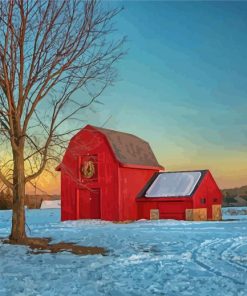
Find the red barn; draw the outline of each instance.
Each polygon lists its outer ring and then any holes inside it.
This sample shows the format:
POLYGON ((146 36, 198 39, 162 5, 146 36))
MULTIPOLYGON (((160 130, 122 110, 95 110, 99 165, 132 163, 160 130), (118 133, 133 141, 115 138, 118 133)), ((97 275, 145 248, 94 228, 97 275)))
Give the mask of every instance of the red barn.
POLYGON ((168 172, 157 173, 151 178, 137 198, 138 208, 138 218, 155 219, 199 220, 221 220, 221 214, 222 194, 211 174, 208 170, 202 170, 198 171, 168 172))
POLYGON ((158 163, 152 150, 147 142, 133 135, 125 133, 87 125, 71 139, 62 161, 57 170, 61 171, 61 220, 89 219, 100 219, 113 221, 136 220, 138 216, 136 197, 154 173, 164 169, 158 163))

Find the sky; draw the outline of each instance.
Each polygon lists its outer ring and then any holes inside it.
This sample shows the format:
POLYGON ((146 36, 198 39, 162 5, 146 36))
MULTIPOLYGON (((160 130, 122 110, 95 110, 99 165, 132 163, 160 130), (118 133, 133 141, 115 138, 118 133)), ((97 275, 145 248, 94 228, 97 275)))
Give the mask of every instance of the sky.
MULTIPOLYGON (((109 5, 124 6, 124 10, 116 17, 117 34, 127 36, 128 40, 125 46, 129 53, 117 64, 118 76, 115 85, 107 89, 99 100, 105 104, 92 106, 93 112, 88 110, 86 115, 87 123, 134 134, 149 142, 159 162, 168 171, 177 170, 210 169, 220 188, 230 188, 247 184, 247 58, 247 2, 199 1, 190 2, 158 1, 114 1, 109 5)), ((58 191, 58 182, 53 182, 50 177, 46 186, 50 187, 52 192, 58 191)))

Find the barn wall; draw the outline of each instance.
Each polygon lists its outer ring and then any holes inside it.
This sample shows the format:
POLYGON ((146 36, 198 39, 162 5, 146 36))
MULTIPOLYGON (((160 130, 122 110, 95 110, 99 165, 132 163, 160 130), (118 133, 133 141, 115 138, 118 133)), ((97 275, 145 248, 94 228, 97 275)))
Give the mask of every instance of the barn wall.
POLYGON ((75 197, 76 191, 76 185, 74 181, 69 176, 69 175, 64 172, 64 173, 61 174, 61 220, 63 221, 68 220, 72 220, 76 219, 76 201, 75 197))
POLYGON ((213 198, 213 204, 217 204, 221 205, 222 203, 223 196, 221 191, 215 181, 211 173, 209 171, 208 173, 208 192, 213 198))
POLYGON ((71 140, 67 149, 64 156, 63 160, 61 164, 61 221, 68 220, 72 220, 76 219, 76 189, 78 180, 77 163, 78 161, 75 149, 72 140, 71 140))
POLYGON ((203 208, 207 208, 207 219, 210 220, 214 218, 213 215, 213 205, 221 205, 222 203, 222 194, 211 174, 209 171, 208 171, 202 180, 200 184, 193 197, 194 208, 196 209, 203 208))
POLYGON ((90 206, 91 195, 94 190, 98 190, 100 195, 100 218, 106 220, 118 220, 118 182, 116 182, 118 175, 118 164, 114 158, 111 150, 104 136, 92 129, 91 131, 89 130, 82 130, 75 136, 71 140, 62 162, 61 167, 61 198, 62 218, 63 220, 74 219, 88 219, 92 218, 92 209, 90 206), (80 171, 83 160, 90 155, 97 156, 97 178, 89 179, 83 179, 80 171))
POLYGON ((101 203, 102 207, 101 208, 102 214, 101 218, 104 220, 114 221, 118 221, 119 217, 118 206, 119 202, 118 197, 118 189, 119 191, 118 182, 118 164, 111 154, 107 145, 104 147, 104 151, 102 161, 100 165, 100 176, 99 183, 101 190, 101 203))
POLYGON ((194 194, 193 195, 193 208, 197 209, 202 208, 207 208, 207 203, 209 200, 210 196, 208 196, 208 175, 206 174, 200 182, 198 187, 194 194), (205 199, 205 203, 204 201, 205 199))
POLYGON ((159 218, 162 219, 170 219, 185 220, 186 217, 185 212, 187 208, 192 208, 193 201, 192 198, 185 198, 179 197, 175 198, 142 198, 138 200, 138 219, 150 219, 150 217, 151 211, 157 209, 159 212, 159 218))
POLYGON ((141 169, 121 167, 119 169, 119 196, 120 200, 119 205, 119 221, 130 220, 134 220, 138 219, 136 198, 137 196, 155 172, 159 170, 141 169))

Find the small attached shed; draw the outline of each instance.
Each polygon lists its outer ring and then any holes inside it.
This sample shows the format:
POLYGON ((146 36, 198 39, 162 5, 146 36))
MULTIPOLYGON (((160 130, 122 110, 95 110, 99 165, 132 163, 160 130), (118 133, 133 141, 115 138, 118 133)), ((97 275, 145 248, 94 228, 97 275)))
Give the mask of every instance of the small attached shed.
POLYGON ((61 173, 61 220, 91 219, 100 219, 113 221, 136 220, 138 216, 136 198, 138 194, 154 173, 164 169, 157 161, 155 156, 151 148, 147 142, 131 134, 116 131, 87 125, 72 138, 66 151, 61 164, 57 168, 61 173))
POLYGON ((201 170, 199 171, 164 172, 154 174, 139 195, 137 199, 138 207, 138 218, 153 219, 166 219, 189 220, 221 220, 221 214, 222 194, 211 174, 209 170, 201 170))

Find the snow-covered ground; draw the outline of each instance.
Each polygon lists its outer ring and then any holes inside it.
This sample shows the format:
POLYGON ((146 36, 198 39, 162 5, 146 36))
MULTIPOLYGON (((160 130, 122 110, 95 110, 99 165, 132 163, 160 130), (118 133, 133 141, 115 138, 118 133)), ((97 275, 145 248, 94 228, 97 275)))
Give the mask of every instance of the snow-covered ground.
POLYGON ((222 209, 223 215, 224 220, 231 220, 235 219, 239 220, 239 219, 243 220, 247 219, 247 207, 226 207, 222 209))
MULTIPOLYGON (((168 296, 207 296, 247 296, 247 220, 215 222, 191 222, 167 220, 155 221, 140 221, 129 224, 117 224, 101 221, 87 221, 59 222, 60 216, 58 209, 46 210, 27 210, 27 223, 30 231, 29 235, 34 236, 52 237, 54 241, 72 241, 85 246, 103 246, 109 250, 108 256, 95 255, 91 256, 78 256, 68 253, 30 255, 26 247, 5 245, 0 243, 0 295, 15 296, 53 295, 66 296, 74 295, 93 296, 101 295, 110 296, 147 296, 151 295, 168 296)), ((11 211, 0 211, 0 238, 9 235, 11 211)))

